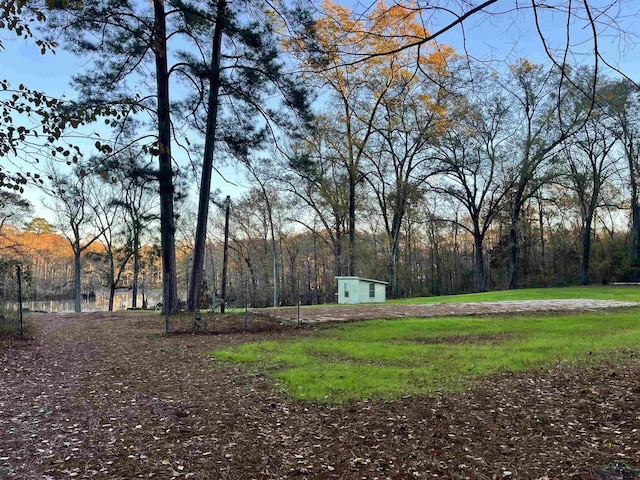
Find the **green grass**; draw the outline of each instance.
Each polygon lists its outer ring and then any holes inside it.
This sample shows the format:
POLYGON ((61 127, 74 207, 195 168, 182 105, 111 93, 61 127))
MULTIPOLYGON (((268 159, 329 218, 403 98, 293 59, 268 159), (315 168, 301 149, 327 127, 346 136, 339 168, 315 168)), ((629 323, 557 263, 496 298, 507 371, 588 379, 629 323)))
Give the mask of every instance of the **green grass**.
POLYGON ((480 379, 501 372, 522 372, 535 368, 552 366, 558 362, 579 362, 594 361, 617 350, 639 347, 640 342, 640 309, 560 315, 519 316, 507 318, 461 318, 378 320, 340 325, 315 331, 310 337, 304 339, 253 343, 235 348, 215 351, 210 354, 222 360, 242 363, 253 369, 258 369, 278 380, 293 398, 312 401, 340 402, 368 398, 390 399, 408 395, 430 395, 440 391, 457 391, 480 379))
POLYGON ((577 286, 575 287, 545 288, 537 288, 510 290, 456 295, 427 297, 419 297, 408 299, 390 300, 386 303, 407 304, 474 302, 485 302, 519 300, 578 299, 596 299, 626 301, 640 301, 640 286, 577 286))

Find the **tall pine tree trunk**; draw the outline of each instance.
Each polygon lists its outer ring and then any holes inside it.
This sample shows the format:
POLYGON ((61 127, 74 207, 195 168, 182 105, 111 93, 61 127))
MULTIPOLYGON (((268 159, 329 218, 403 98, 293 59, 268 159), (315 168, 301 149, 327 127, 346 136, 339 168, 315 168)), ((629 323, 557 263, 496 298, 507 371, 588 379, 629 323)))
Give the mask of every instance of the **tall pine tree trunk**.
POLYGON ((109 290, 108 311, 113 312, 115 292, 116 290, 116 286, 115 263, 113 255, 110 250, 109 257, 109 290))
POLYGON ((175 240, 174 193, 171 146, 171 129, 169 91, 169 76, 167 64, 166 23, 164 4, 163 0, 153 0, 155 17, 154 32, 154 45, 157 91, 158 148, 159 158, 159 167, 158 174, 160 201, 161 240, 163 277, 163 312, 168 313, 176 311, 178 306, 175 240))
POLYGON ((114 306, 114 300, 116 288, 115 282, 112 282, 110 286, 109 297, 108 306, 108 310, 109 312, 113 312, 114 306))
POLYGON ((212 44, 211 63, 209 73, 209 90, 203 166, 202 168, 195 242, 193 254, 193 265, 190 278, 187 306, 190 311, 197 311, 201 292, 206 241, 206 236, 212 172, 215 144, 215 135, 217 126, 218 102, 220 83, 220 63, 222 40, 222 35, 224 27, 224 11, 226 7, 226 0, 219 0, 217 5, 216 18, 212 44))

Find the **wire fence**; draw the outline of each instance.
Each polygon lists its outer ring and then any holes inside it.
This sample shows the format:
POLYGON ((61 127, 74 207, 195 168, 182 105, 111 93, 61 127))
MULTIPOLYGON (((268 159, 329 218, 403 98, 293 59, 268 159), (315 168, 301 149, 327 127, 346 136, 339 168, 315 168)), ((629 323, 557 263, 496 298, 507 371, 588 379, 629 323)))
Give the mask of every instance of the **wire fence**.
POLYGON ((302 326, 303 323, 300 316, 300 305, 264 308, 252 307, 248 296, 226 304, 223 313, 218 302, 212 309, 195 312, 183 312, 172 314, 169 320, 169 328, 167 333, 237 333, 242 332, 249 333, 281 330, 286 328, 302 326))
POLYGON ((279 314, 278 309, 239 309, 231 308, 222 313, 213 311, 183 312, 172 314, 169 323, 169 333, 231 334, 236 333, 253 333, 269 331, 279 331, 297 325, 295 321, 279 314))
POLYGON ((298 281, 297 290, 294 294, 294 306, 264 307, 268 303, 273 292, 265 290, 253 283, 246 274, 235 279, 227 290, 227 297, 222 309, 223 300, 217 296, 211 297, 202 302, 202 308, 197 312, 183 312, 172 314, 169 318, 165 318, 165 333, 218 333, 253 332, 278 330, 302 325, 304 321, 300 318, 300 307, 304 297, 300 292, 300 282, 298 281))
POLYGON ((7 335, 25 337, 25 325, 23 317, 22 298, 22 291, 23 273, 20 265, 14 262, 0 259, 0 335, 7 335))

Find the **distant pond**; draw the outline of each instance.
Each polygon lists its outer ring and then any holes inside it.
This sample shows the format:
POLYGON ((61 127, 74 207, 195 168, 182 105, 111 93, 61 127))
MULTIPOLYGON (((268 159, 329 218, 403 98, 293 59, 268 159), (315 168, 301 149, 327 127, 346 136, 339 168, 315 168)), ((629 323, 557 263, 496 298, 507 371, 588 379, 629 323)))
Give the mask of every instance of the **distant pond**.
MULTIPOLYGON (((67 299, 63 300, 51 300, 39 301, 23 300, 23 308, 33 311, 60 312, 73 312, 75 303, 73 299, 67 299)), ((88 296, 82 300, 82 312, 108 311, 108 303, 109 298, 108 291, 96 291, 94 296, 88 296)), ((125 310, 131 306, 132 298, 132 291, 122 290, 116 292, 114 298, 113 310, 118 311, 125 310)), ((149 308, 154 308, 157 303, 161 301, 161 291, 155 291, 149 292, 145 292, 145 297, 149 308)), ((137 302, 138 308, 142 307, 143 300, 141 291, 139 292, 137 302)))

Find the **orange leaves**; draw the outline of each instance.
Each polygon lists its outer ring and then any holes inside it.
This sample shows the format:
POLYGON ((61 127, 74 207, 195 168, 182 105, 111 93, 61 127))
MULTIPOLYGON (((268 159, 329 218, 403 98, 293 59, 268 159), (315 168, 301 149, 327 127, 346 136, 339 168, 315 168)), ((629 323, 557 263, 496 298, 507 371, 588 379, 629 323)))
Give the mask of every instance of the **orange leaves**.
POLYGON ((456 58, 456 54, 454 48, 448 45, 438 44, 436 49, 431 52, 421 60, 421 63, 428 66, 431 71, 441 76, 447 75, 449 70, 449 65, 452 60, 456 58))
POLYGON ((338 4, 331 0, 324 0, 320 7, 325 14, 316 22, 316 35, 321 48, 325 55, 326 65, 317 65, 314 70, 335 85, 343 83, 347 76, 351 77, 356 74, 361 77, 378 76, 381 84, 397 81, 410 82, 418 65, 438 75, 446 75, 448 62, 456 55, 453 48, 448 46, 424 41, 429 35, 428 27, 421 21, 418 7, 412 3, 397 2, 390 6, 383 1, 379 1, 373 10, 358 15, 349 8, 338 4))
POLYGON ((529 74, 535 70, 540 68, 538 65, 525 58, 519 58, 516 64, 510 66, 510 70, 515 74, 521 73, 525 74, 529 74))
MULTIPOLYGON (((54 233, 49 230, 38 231, 28 230, 22 231, 11 227, 5 226, 0 237, 0 250, 6 255, 15 255, 33 259, 40 257, 52 259, 56 258, 62 261, 68 261, 73 258, 73 251, 68 241, 64 236, 54 233)), ((96 253, 100 253, 104 251, 104 246, 97 242, 91 245, 89 251, 96 253)))
POLYGON ((387 6, 384 2, 379 1, 375 9, 369 17, 370 23, 369 33, 378 40, 379 48, 380 52, 401 48, 415 42, 419 42, 428 37, 429 33, 425 25, 418 21, 417 10, 414 4, 407 5, 400 3, 396 3, 391 6, 387 6))
POLYGON ((52 233, 36 233, 29 231, 21 231, 8 228, 4 235, 0 237, 0 248, 7 248, 11 247, 14 251, 19 251, 23 255, 33 258, 39 255, 43 255, 47 257, 58 256, 72 259, 73 253, 67 240, 62 236, 52 233))

